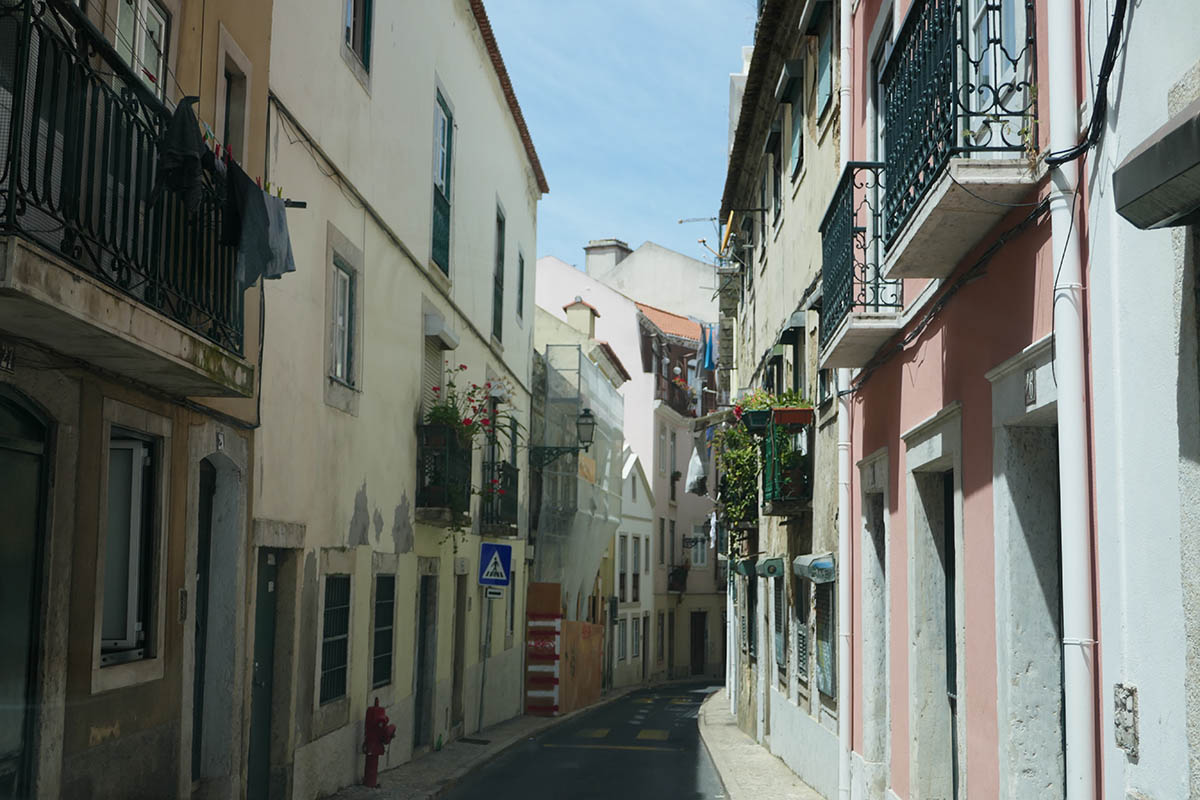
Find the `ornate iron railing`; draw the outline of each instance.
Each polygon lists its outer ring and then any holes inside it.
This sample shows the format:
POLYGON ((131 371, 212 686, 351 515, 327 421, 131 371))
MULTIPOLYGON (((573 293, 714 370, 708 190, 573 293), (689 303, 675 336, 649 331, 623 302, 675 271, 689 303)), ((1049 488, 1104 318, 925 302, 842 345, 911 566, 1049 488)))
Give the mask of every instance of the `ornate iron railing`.
POLYGON ((243 346, 243 293, 235 280, 236 248, 221 245, 222 198, 225 192, 206 182, 198 211, 189 217, 178 195, 166 190, 154 198, 159 143, 169 118, 168 110, 141 82, 76 6, 62 0, 0 0, 0 205, 0 234, 18 234, 58 254, 76 267, 226 349, 241 354, 243 346))
POLYGON ((433 188, 433 214, 432 259, 444 273, 449 274, 450 224, 451 207, 449 200, 438 187, 433 188))
POLYGON ((763 466, 762 477, 763 513, 769 515, 784 515, 795 512, 798 508, 812 499, 813 460, 808 428, 795 430, 776 425, 773 418, 762 443, 763 466))
POLYGON ((899 311, 902 307, 902 281, 883 279, 881 272, 882 251, 878 207, 883 188, 881 184, 883 164, 876 162, 849 162, 844 171, 820 226, 822 238, 822 305, 819 340, 824 347, 848 313, 855 311, 899 311))
POLYGON ((1036 146, 1035 21, 1034 0, 915 0, 906 16, 881 79, 884 98, 884 143, 887 183, 884 211, 884 243, 889 247, 951 157, 958 155, 1032 154, 1036 146))
POLYGON ((680 386, 673 381, 660 374, 656 374, 655 399, 663 401, 674 410, 684 416, 695 416, 696 412, 691 396, 690 390, 680 386))
POLYGON ((686 591, 689 568, 685 565, 673 565, 669 568, 668 575, 668 592, 677 592, 681 593, 686 591))
POLYGON ((482 493, 483 497, 482 522, 486 525, 516 525, 518 520, 518 468, 509 462, 501 461, 488 461, 484 463, 482 493))
POLYGON ((416 507, 447 509, 456 514, 462 514, 468 512, 471 493, 472 449, 470 443, 461 440, 456 430, 447 425, 425 424, 418 426, 417 475, 416 507))

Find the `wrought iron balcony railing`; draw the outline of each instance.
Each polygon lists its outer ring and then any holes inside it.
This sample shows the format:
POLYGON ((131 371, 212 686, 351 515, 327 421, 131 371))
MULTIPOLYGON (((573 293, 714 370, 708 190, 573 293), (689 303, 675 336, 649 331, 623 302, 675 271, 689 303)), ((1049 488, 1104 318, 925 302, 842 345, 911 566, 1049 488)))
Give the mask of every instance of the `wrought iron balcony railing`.
POLYGON ((882 183, 883 164, 876 162, 849 162, 842 176, 820 226, 822 238, 822 305, 819 340, 823 348, 849 313, 899 311, 902 307, 902 281, 883 279, 881 272, 882 256, 879 204, 883 190, 882 183))
POLYGON ((668 575, 668 592, 677 592, 681 593, 686 591, 687 584, 687 580, 689 569, 687 565, 674 565, 669 568, 668 575))
POLYGON ((678 413, 685 416, 695 416, 695 407, 691 400, 690 390, 678 385, 672 380, 660 374, 656 374, 656 384, 655 399, 662 401, 678 413))
POLYGON ((455 515, 467 513, 471 494, 472 449, 470 443, 462 442, 456 430, 446 425, 425 424, 418 427, 417 477, 416 508, 447 509, 455 515))
POLYGON ((154 199, 159 144, 169 118, 168 110, 143 84, 75 5, 62 0, 5 0, 0 3, 0 195, 0 235, 16 234, 42 245, 86 273, 230 351, 243 352, 243 294, 235 279, 236 248, 221 245, 222 190, 206 183, 198 211, 189 218, 179 197, 168 190, 154 199))
POLYGON ((485 525, 508 526, 518 524, 518 482, 519 472, 517 466, 505 461, 485 461, 483 472, 483 486, 482 521, 485 525))
POLYGON ((885 245, 890 246, 952 156, 1031 155, 1036 147, 1035 21, 1034 0, 915 0, 907 14, 881 78, 884 101, 884 146, 887 180, 883 217, 885 245))

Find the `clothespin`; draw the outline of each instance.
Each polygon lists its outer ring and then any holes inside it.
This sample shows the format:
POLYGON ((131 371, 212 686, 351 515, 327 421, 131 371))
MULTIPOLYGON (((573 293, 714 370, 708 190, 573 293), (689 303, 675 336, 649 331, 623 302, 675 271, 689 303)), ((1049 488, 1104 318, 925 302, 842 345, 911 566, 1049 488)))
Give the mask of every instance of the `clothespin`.
POLYGON ((260 190, 263 189, 261 176, 257 176, 255 180, 257 185, 260 190))
POLYGON ((282 199, 282 189, 281 187, 277 187, 277 197, 281 199, 282 199))
POLYGON ((230 144, 225 144, 225 157, 224 159, 227 164, 232 161, 232 152, 230 144))
POLYGON ((262 187, 265 193, 269 195, 271 190, 271 185, 269 181, 270 180, 266 181, 265 186, 262 187))

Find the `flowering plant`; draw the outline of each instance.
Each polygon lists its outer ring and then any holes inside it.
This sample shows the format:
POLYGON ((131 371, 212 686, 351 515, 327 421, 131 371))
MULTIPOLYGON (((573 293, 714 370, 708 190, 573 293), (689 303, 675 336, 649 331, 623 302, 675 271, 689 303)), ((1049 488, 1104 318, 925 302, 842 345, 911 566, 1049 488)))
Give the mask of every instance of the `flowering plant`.
POLYGON ((740 420, 745 411, 770 409, 775 408, 811 408, 811 404, 799 391, 789 391, 776 395, 762 388, 758 388, 740 398, 734 406, 733 411, 736 418, 740 420))
POLYGON ((690 387, 688 383, 683 377, 679 376, 674 376, 671 381, 677 386, 685 390, 690 390, 690 387))
POLYGON ((468 383, 461 375, 469 368, 464 363, 452 368, 447 361, 445 384, 431 387, 435 398, 425 414, 425 423, 445 425, 455 430, 462 444, 472 444, 479 434, 510 436, 509 422, 512 418, 511 412, 502 409, 511 395, 511 388, 505 379, 489 380, 482 383, 468 383))

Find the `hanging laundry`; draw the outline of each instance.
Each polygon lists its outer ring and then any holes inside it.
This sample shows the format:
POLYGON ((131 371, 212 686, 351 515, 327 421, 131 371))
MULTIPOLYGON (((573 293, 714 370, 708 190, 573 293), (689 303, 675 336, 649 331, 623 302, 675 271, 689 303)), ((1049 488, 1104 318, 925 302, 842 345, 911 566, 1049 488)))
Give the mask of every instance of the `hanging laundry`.
POLYGON ((706 342, 703 369, 707 371, 714 371, 717 367, 716 356, 715 351, 717 342, 716 325, 705 325, 703 328, 703 336, 706 342))
POLYGON ((685 486, 688 493, 699 495, 707 495, 707 476, 705 466, 698 449, 693 447, 691 451, 691 456, 689 460, 685 486))
POLYGON ((269 240, 270 258, 262 273, 266 279, 279 279, 283 274, 296 271, 288 228, 285 202, 282 198, 267 194, 265 198, 269 227, 269 240))
POLYGON ((254 285, 263 274, 272 257, 270 234, 270 220, 264 193, 236 162, 231 160, 228 164, 227 189, 222 236, 222 244, 237 246, 236 279, 242 289, 254 285))
POLYGON ((186 96, 180 101, 168 123, 162 139, 158 146, 157 178, 151 198, 152 203, 157 202, 163 190, 169 189, 181 197, 186 212, 190 217, 198 210, 202 196, 202 169, 213 168, 215 159, 212 153, 206 146, 192 107, 200 99, 195 96, 186 96))

